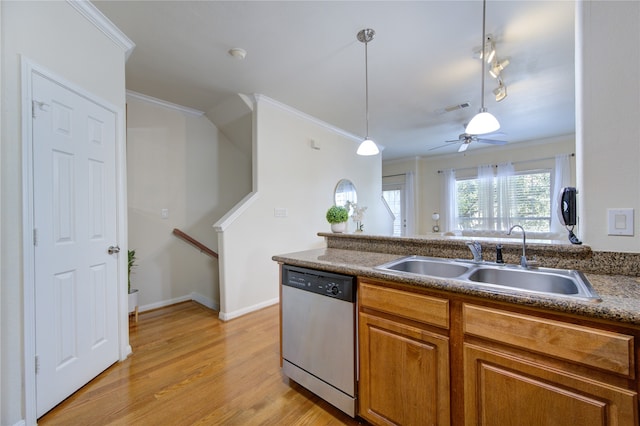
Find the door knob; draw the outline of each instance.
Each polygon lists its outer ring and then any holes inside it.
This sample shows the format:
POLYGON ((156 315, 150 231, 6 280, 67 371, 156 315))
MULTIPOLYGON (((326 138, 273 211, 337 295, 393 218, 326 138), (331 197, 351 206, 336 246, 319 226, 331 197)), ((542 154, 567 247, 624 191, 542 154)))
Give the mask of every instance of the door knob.
POLYGON ((108 249, 108 253, 111 254, 116 254, 120 252, 120 247, 118 246, 110 246, 108 249))

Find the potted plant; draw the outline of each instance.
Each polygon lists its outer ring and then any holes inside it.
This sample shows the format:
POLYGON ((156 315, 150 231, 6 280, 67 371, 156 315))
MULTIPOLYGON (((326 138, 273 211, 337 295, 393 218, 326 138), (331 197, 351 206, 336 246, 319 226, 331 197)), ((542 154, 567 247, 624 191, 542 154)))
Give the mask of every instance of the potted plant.
POLYGON ((348 215, 349 213, 346 207, 338 206, 333 205, 335 206, 330 207, 326 214, 327 221, 331 224, 331 228, 332 232, 337 233, 341 233, 346 231, 347 225, 348 215))
POLYGON ((135 312, 136 316, 136 321, 137 323, 138 305, 138 289, 131 289, 131 275, 132 269, 135 265, 136 255, 135 250, 128 249, 128 312, 130 313, 135 312))

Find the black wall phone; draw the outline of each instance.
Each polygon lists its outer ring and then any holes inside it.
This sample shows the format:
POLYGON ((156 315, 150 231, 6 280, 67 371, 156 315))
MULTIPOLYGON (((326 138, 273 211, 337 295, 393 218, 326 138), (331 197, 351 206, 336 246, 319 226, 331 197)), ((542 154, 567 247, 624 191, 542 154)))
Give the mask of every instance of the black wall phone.
POLYGON ((573 187, 565 187, 560 192, 558 202, 558 214, 560 222, 569 230, 569 241, 573 244, 583 244, 578 239, 573 232, 574 227, 577 223, 577 211, 576 198, 577 190, 573 187))

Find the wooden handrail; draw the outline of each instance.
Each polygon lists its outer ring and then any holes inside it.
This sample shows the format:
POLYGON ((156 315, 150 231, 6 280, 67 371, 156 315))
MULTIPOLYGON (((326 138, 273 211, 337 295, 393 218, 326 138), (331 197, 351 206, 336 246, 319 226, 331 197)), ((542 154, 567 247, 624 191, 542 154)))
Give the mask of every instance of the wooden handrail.
POLYGON ((176 228, 173 229, 173 234, 197 248, 202 252, 214 258, 218 259, 218 254, 211 249, 180 230, 176 228))

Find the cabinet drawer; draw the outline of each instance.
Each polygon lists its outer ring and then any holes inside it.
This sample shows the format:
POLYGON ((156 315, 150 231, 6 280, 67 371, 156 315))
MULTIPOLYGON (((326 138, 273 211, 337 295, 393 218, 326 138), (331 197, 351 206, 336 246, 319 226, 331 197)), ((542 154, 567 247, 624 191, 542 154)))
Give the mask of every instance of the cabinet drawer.
POLYGON ((497 310, 468 304, 463 304, 463 324, 465 333, 566 360, 571 361, 633 378, 634 365, 633 352, 634 342, 632 336, 527 315, 497 310))
POLYGON ((360 281, 358 298, 360 305, 405 318, 448 329, 449 327, 449 300, 437 298, 415 293, 370 284, 360 281))

